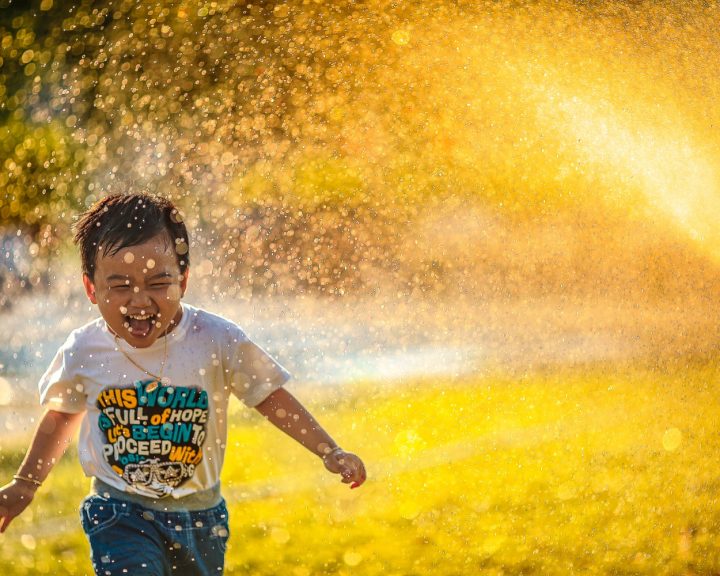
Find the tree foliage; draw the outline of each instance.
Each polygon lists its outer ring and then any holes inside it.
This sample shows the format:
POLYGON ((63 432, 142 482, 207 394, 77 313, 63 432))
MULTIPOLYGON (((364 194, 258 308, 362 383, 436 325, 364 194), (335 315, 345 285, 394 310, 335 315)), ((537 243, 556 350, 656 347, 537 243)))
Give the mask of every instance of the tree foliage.
POLYGON ((713 11, 700 2, 647 4, 641 9, 626 0, 605 3, 415 0, 410 2, 293 0, 275 2, 175 0, 38 0, 30 5, 0 0, 0 214, 4 227, 28 230, 44 250, 54 236, 66 237, 74 214, 108 192, 143 190, 169 196, 185 208, 199 244, 219 271, 232 246, 236 277, 253 290, 330 286, 334 291, 364 284, 380 268, 404 282, 418 275, 430 277, 445 265, 400 253, 408 227, 419 215, 452 198, 506 217, 526 220, 599 211, 646 219, 656 180, 663 180, 670 158, 648 166, 642 159, 662 157, 652 143, 658 133, 674 144, 678 125, 688 128, 680 136, 716 147, 716 136, 706 134, 714 112, 717 71, 705 54, 717 52, 713 11), (626 136, 643 147, 639 153, 618 155, 615 139, 603 134, 626 136), (246 246, 264 256, 243 261, 246 246))

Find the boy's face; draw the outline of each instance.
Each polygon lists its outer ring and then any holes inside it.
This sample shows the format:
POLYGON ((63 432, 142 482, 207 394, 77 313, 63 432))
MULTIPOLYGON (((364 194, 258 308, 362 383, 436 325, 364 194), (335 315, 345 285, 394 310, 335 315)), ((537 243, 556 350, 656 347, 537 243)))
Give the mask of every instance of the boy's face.
POLYGON ((180 301, 185 292, 188 275, 181 273, 171 240, 164 234, 160 234, 141 244, 121 249, 113 255, 106 255, 99 251, 97 256, 94 280, 84 274, 83 280, 88 298, 97 305, 110 330, 136 348, 148 347, 167 331, 178 323, 182 315, 180 301))

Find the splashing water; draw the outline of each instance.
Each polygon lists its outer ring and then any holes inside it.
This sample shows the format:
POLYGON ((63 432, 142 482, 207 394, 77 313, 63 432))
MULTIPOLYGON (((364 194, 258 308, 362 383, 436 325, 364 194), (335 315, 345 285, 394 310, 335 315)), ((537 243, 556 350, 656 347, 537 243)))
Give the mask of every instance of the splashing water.
MULTIPOLYGON (((271 6, 219 2, 197 8, 192 2, 160 9, 153 2, 81 4, 74 12, 50 1, 37 13, 13 7, 2 20, 1 145, 7 159, 0 168, 2 228, 19 232, 29 261, 62 254, 60 238, 69 238, 70 216, 108 191, 143 189, 166 194, 182 205, 194 234, 191 294, 220 308, 264 293, 342 299, 381 297, 390 309, 409 299, 429 303, 436 318, 400 334, 354 350, 357 367, 402 374, 420 353, 455 371, 458 353, 472 365, 490 349, 532 363, 543 356, 524 334, 556 335, 549 357, 579 341, 573 356, 597 357, 598 347, 613 351, 627 345, 617 334, 644 342, 651 330, 659 342, 677 327, 676 307, 682 305, 689 320, 708 317, 720 291, 720 240, 713 221, 718 202, 718 149, 720 54, 716 40, 716 7, 705 3, 447 2, 371 2, 365 7, 296 1, 271 6), (465 342, 476 339, 480 325, 479 352, 467 352, 465 342), (481 317, 493 305, 506 311, 481 317)), ((706 351, 716 332, 704 325, 690 329, 674 348, 706 351)), ((20 281, 36 287, 52 283, 52 275, 29 270, 20 281)), ((55 267, 76 266, 58 259, 55 267)))
POLYGON ((643 194, 651 207, 695 241, 715 259, 720 258, 720 234, 714 221, 714 215, 720 207, 720 193, 716 168, 707 157, 678 130, 668 134, 651 126, 641 126, 640 130, 625 125, 615 116, 602 114, 589 103, 574 97, 563 101, 554 102, 555 109, 545 114, 557 130, 565 130, 566 136, 575 139, 578 158, 600 174, 600 178, 609 180, 608 185, 623 183, 622 190, 638 191, 643 194))

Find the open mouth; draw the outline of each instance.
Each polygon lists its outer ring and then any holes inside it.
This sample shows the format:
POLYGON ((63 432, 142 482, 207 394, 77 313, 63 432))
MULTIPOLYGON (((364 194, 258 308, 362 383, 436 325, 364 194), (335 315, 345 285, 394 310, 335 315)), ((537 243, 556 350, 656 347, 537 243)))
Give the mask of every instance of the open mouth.
POLYGON ((125 320, 125 326, 133 336, 143 338, 148 336, 152 331, 155 326, 160 323, 157 321, 158 315, 152 314, 129 314, 124 316, 125 320))

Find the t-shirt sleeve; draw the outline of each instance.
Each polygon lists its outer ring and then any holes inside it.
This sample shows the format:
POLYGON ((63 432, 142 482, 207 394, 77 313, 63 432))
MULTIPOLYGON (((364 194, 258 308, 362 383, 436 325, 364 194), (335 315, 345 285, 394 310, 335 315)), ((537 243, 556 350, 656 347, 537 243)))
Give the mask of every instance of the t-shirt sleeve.
POLYGON ((40 404, 49 409, 67 413, 79 413, 85 410, 87 397, 83 390, 82 384, 74 369, 73 348, 74 338, 72 334, 57 352, 50 365, 39 381, 40 404))
POLYGON ((228 369, 231 390, 243 403, 250 407, 255 407, 268 397, 271 393, 283 386, 290 377, 289 372, 264 350, 248 338, 239 328, 233 335, 232 352, 228 369))

